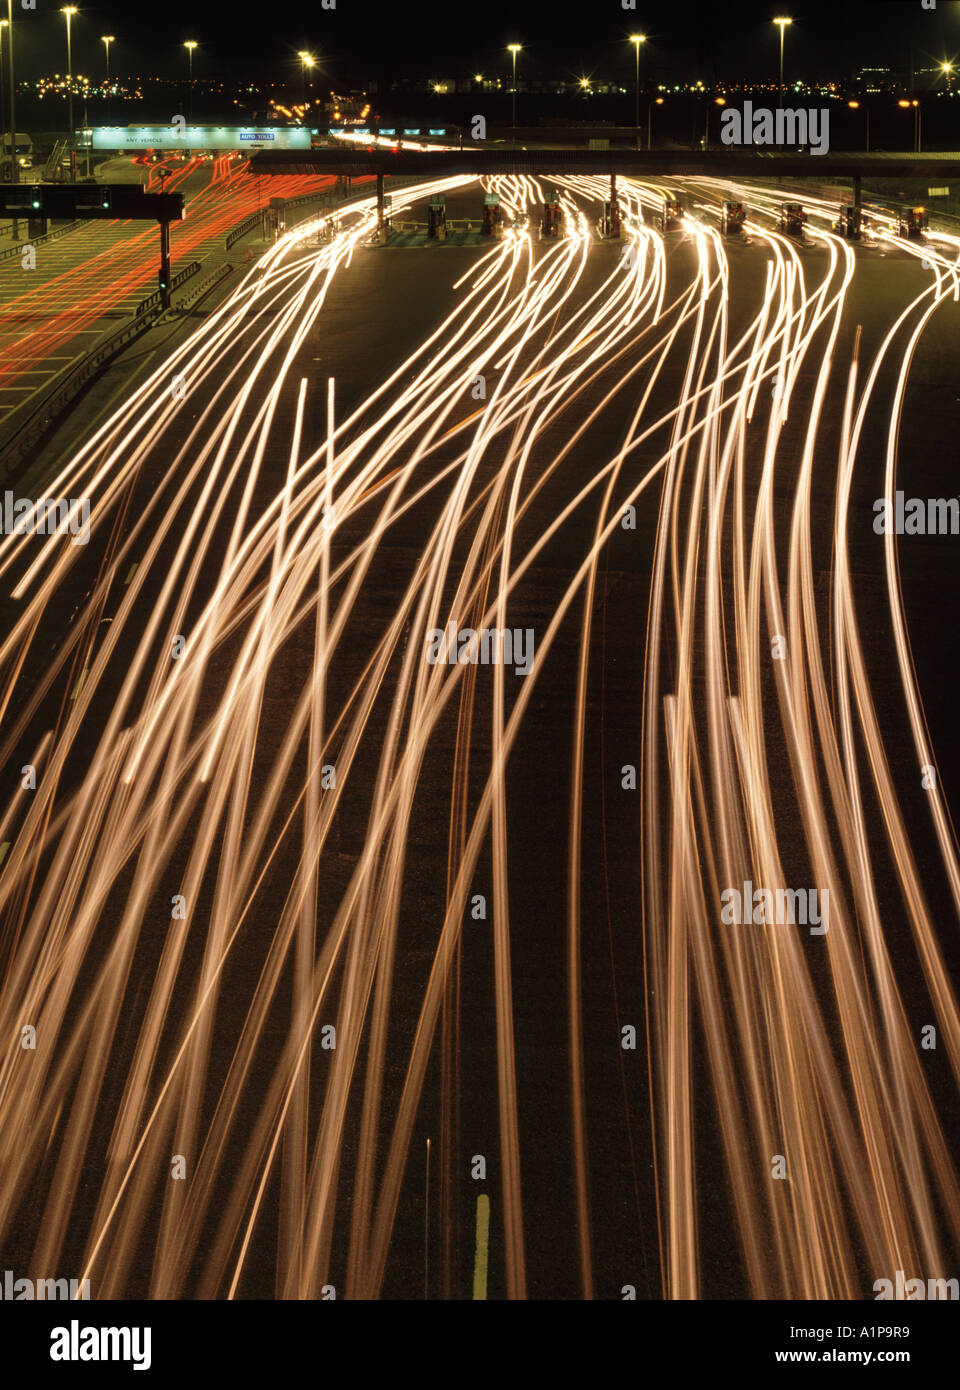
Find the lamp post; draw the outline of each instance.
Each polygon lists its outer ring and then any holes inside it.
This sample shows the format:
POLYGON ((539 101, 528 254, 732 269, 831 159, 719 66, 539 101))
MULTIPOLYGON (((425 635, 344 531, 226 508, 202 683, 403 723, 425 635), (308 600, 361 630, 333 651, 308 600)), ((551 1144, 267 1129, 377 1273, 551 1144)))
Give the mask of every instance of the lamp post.
MULTIPOLYGON (((15 96, 13 38, 13 0, 7 0, 8 17, 6 23, 8 30, 9 111, 11 144, 10 153, 10 181, 15 184, 19 182, 19 167, 16 159, 15 96)), ((19 237, 19 222, 14 218, 11 222, 11 235, 15 242, 19 237)))
POLYGON ((516 124, 516 66, 517 54, 521 49, 521 44, 512 44, 507 45, 512 57, 512 84, 511 88, 512 96, 512 130, 515 140, 516 124))
POLYGON ((647 41, 644 34, 630 35, 630 42, 634 45, 635 51, 635 137, 638 149, 640 141, 640 46, 647 41))
MULTIPOLYGON (((312 71, 316 61, 310 53, 304 53, 299 56, 301 56, 301 64, 303 94, 304 116, 307 103, 306 88, 306 70, 312 71)), ((311 77, 311 92, 312 90, 312 75, 311 77)))
POLYGON ((72 67, 72 34, 71 25, 72 17, 78 12, 76 6, 68 6, 61 8, 66 20, 67 44, 68 118, 69 122, 70 144, 70 162, 71 182, 76 182, 75 129, 74 118, 72 84, 73 80, 72 67))
MULTIPOLYGON (((863 107, 866 125, 866 144, 865 148, 866 154, 870 152, 869 115, 869 108, 866 106, 863 107)), ((850 100, 847 104, 850 109, 855 110, 859 109, 861 104, 858 100, 850 100)))
POLYGON ((652 109, 654 105, 658 106, 664 104, 664 98, 658 97, 648 102, 647 137, 647 150, 651 150, 652 120, 652 109))
POLYGON ((951 78, 954 71, 954 64, 949 61, 945 61, 940 64, 940 69, 944 76, 946 89, 949 91, 951 87, 951 78))
POLYGON ((110 92, 110 45, 114 40, 114 36, 102 36, 102 41, 105 46, 105 77, 107 90, 108 104, 107 112, 108 116, 108 124, 112 122, 112 100, 110 92))
POLYGON ((916 98, 911 99, 902 99, 898 101, 899 108, 908 109, 913 108, 914 112, 914 149, 916 153, 921 153, 921 113, 919 100, 916 98))
POLYGON ((782 109, 783 105, 783 92, 784 38, 784 32, 786 27, 792 24, 792 19, 787 17, 779 17, 772 20, 779 28, 779 108, 782 109))
MULTIPOLYGON (((8 30, 8 66, 9 88, 10 153, 10 180, 14 183, 19 183, 19 168, 15 155, 16 136, 15 123, 15 91, 13 37, 13 0, 7 0, 8 17, 5 26, 8 30)), ((18 235, 18 222, 14 219, 12 223, 12 234, 15 241, 18 235)))
POLYGON ((188 114, 191 124, 193 123, 193 100, 192 77, 193 53, 198 45, 196 41, 185 41, 184 46, 188 53, 188 76, 189 98, 188 114))
POLYGON ((0 170, 3 166, 4 156, 5 126, 6 116, 5 91, 5 79, 3 67, 3 30, 9 27, 9 20, 0 18, 0 170))
POLYGON ((314 58, 308 51, 302 50, 297 53, 300 60, 301 70, 301 98, 304 105, 306 104, 306 69, 314 66, 314 58))
MULTIPOLYGON (((709 128, 710 104, 708 104, 706 110, 706 126, 704 147, 705 151, 709 149, 709 138, 710 132, 709 128)), ((713 104, 723 107, 727 103, 723 97, 716 97, 713 104)))

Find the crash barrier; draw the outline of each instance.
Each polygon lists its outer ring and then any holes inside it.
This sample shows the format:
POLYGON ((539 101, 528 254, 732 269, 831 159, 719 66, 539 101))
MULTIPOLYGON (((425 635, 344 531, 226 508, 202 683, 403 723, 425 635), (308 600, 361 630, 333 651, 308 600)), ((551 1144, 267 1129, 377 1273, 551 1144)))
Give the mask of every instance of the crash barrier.
POLYGON ((192 287, 188 295, 174 307, 174 311, 179 314, 194 307, 214 286, 231 273, 234 267, 230 262, 223 262, 217 268, 192 287))
POLYGON ((91 377, 129 342, 147 328, 159 315, 160 310, 157 306, 134 318, 112 334, 79 363, 65 369, 56 386, 31 407, 29 399, 13 413, 13 417, 21 416, 5 439, 0 450, 3 459, 2 476, 6 481, 13 467, 49 427, 53 420, 67 403, 75 397, 91 377))
MULTIPOLYGON (((170 293, 199 271, 201 267, 201 262, 195 261, 182 268, 173 275, 170 282, 170 293)), ((162 292, 158 289, 141 301, 134 313, 137 317, 162 303, 162 292)))
POLYGON ((0 262, 20 254, 26 245, 39 246, 55 240, 84 225, 82 218, 71 222, 62 227, 55 229, 36 238, 29 238, 22 242, 18 242, 0 253, 0 262))

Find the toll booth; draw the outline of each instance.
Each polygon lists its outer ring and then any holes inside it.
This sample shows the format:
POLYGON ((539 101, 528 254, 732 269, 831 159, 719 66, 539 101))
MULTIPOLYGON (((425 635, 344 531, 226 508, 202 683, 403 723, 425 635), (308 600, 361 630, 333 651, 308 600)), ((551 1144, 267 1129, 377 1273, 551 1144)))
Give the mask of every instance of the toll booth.
POLYGON ((548 190, 541 221, 541 237, 554 239, 560 236, 562 229, 563 214, 559 194, 556 190, 548 190))
POLYGON ((378 245, 384 245, 388 244, 390 229, 390 221, 392 209, 392 200, 389 196, 385 196, 382 201, 382 206, 378 220, 376 237, 378 245))
POLYGON ((677 229, 682 226, 684 215, 684 210, 679 200, 666 198, 663 202, 660 218, 660 228, 663 233, 673 229, 677 229))
POLYGON ((834 226, 834 230, 846 239, 859 239, 862 231, 862 216, 860 207, 851 204, 841 207, 838 219, 834 226))
POLYGON ((619 205, 616 199, 604 200, 603 213, 598 225, 599 235, 604 239, 619 239, 621 232, 621 222, 619 205))
POLYGON ((806 214, 801 204, 792 202, 781 204, 779 224, 779 230, 787 235, 795 237, 802 237, 804 225, 806 221, 806 214))
POLYGON ((500 238, 503 234, 503 228, 502 211, 498 194, 488 192, 484 194, 484 199, 481 234, 486 237, 500 238))
POLYGON ((745 215, 742 203, 731 201, 724 201, 722 206, 721 223, 722 234, 726 236, 739 235, 743 230, 745 215))
POLYGON ((286 228, 285 215, 285 199, 281 197, 272 197, 267 212, 267 224, 268 232, 273 234, 275 238, 283 234, 286 228))
POLYGON ((899 236, 912 239, 919 239, 928 226, 928 215, 924 207, 915 207, 907 210, 899 215, 899 236))
POLYGON ((446 237, 445 197, 441 194, 433 194, 428 209, 428 238, 444 241, 446 237))

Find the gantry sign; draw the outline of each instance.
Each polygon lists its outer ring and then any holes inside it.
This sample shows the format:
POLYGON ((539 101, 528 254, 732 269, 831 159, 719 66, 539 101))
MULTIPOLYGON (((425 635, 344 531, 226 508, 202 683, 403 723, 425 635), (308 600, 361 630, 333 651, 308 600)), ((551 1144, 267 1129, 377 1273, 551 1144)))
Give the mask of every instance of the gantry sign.
POLYGON ((131 219, 156 221, 160 224, 161 242, 161 261, 159 283, 163 307, 169 307, 170 271, 170 223, 184 219, 184 196, 179 193, 150 194, 135 185, 0 184, 0 217, 15 220, 19 218, 40 219, 90 220, 131 219))
POLYGON ((239 151, 267 149, 294 149, 310 151, 313 132, 309 127, 188 125, 185 121, 182 125, 176 124, 115 127, 84 127, 77 134, 78 148, 90 148, 95 151, 191 150, 216 151, 239 151))

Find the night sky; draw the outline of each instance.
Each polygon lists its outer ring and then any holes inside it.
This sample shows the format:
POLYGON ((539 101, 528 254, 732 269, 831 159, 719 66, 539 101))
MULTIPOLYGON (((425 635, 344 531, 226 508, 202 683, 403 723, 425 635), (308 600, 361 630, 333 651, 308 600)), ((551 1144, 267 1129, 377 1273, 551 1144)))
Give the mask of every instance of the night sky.
MULTIPOLYGON (((366 77, 458 77, 475 70, 489 74, 509 70, 508 41, 524 43, 521 67, 530 76, 613 75, 617 64, 632 72, 632 52, 624 37, 639 30, 647 34, 648 75, 659 80, 764 80, 776 72, 778 32, 769 20, 780 12, 794 17, 786 47, 786 80, 841 77, 870 62, 907 69, 912 47, 917 66, 960 55, 960 0, 939 0, 936 11, 923 10, 919 0, 872 0, 865 4, 836 0, 785 0, 784 4, 743 0, 724 6, 716 0, 687 0, 685 4, 637 1, 637 11, 624 11, 618 0, 587 3, 476 2, 337 0, 336 10, 325 11, 318 0, 285 0, 281 6, 253 5, 250 0, 165 0, 159 5, 123 2, 83 6, 74 20, 74 70, 90 77, 103 73, 103 33, 115 34, 110 66, 114 74, 180 75, 186 61, 181 42, 190 37, 201 42, 195 57, 195 76, 296 73, 296 49, 307 47, 325 62, 321 73, 342 84, 366 77)), ((65 23, 54 0, 37 0, 36 11, 20 11, 20 0, 14 0, 18 77, 27 78, 65 69, 65 23)))

